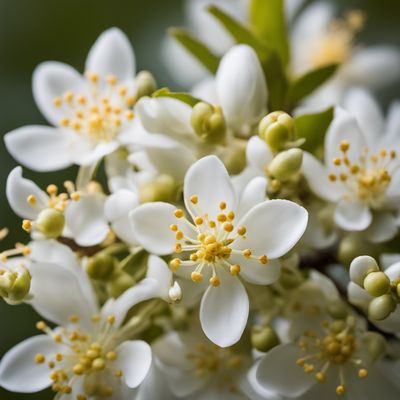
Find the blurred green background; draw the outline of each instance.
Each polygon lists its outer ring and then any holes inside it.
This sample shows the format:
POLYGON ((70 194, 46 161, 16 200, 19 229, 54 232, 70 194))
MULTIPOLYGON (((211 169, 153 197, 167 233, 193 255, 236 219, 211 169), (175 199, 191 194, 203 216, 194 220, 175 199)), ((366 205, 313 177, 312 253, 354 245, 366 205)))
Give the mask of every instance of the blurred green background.
MULTIPOLYGON (((182 0, 0 0, 0 136, 13 129, 28 124, 47 124, 34 104, 31 89, 31 74, 37 64, 46 60, 56 60, 65 62, 82 71, 87 51, 100 33, 111 26, 118 26, 129 36, 135 48, 138 70, 145 69, 150 70, 155 76, 160 86, 166 85, 176 88, 163 67, 158 48, 168 26, 183 24, 182 0)), ((388 43, 400 45, 400 2, 396 0, 331 0, 339 7, 344 9, 359 8, 367 11, 368 19, 365 29, 360 36, 361 42, 369 44, 388 43)), ((11 307, 0 300, 0 356, 13 345, 37 332, 34 326, 39 317, 27 306, 11 307)), ((1 250, 11 247, 18 240, 26 242, 29 238, 20 228, 20 219, 14 216, 7 203, 4 192, 6 179, 9 171, 17 164, 8 154, 1 139, 0 144, 0 228, 5 226, 11 228, 12 232, 2 243, 1 250)), ((25 176, 34 179, 44 187, 50 183, 57 183, 71 177, 71 170, 55 174, 49 173, 39 175, 25 169, 25 176)), ((377 93, 381 103, 386 107, 389 102, 399 96, 400 81, 377 93)), ((52 399, 50 392, 30 395, 12 394, 0 389, 0 400, 39 399, 52 399)))

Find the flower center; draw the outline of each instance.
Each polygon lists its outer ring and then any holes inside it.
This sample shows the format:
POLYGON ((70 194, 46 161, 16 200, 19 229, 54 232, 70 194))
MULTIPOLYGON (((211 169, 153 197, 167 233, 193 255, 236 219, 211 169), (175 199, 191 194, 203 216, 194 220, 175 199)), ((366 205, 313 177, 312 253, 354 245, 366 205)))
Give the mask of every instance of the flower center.
POLYGON ((175 217, 180 220, 195 234, 195 238, 188 237, 179 228, 177 224, 173 224, 169 227, 175 234, 177 242, 174 248, 175 253, 180 254, 186 252, 188 253, 187 259, 174 258, 170 263, 171 269, 175 272, 181 265, 186 266, 193 266, 197 265, 196 269, 191 273, 191 279, 196 282, 203 281, 203 276, 202 272, 204 267, 209 266, 212 270, 212 275, 209 281, 215 287, 220 285, 220 280, 217 271, 217 266, 221 266, 227 268, 232 276, 237 276, 240 272, 241 268, 239 264, 229 262, 232 254, 243 256, 248 259, 256 259, 262 264, 267 264, 268 260, 266 255, 255 257, 250 249, 238 250, 229 247, 240 238, 245 240, 246 228, 243 226, 235 226, 234 222, 235 218, 234 212, 226 210, 227 205, 223 200, 219 205, 219 213, 215 220, 210 219, 207 213, 202 212, 198 205, 198 197, 195 195, 189 199, 193 205, 197 215, 193 217, 194 224, 184 217, 184 211, 179 209, 175 211, 175 217))
POLYGON ((106 398, 113 395, 113 391, 112 387, 104 383, 99 378, 99 373, 112 370, 116 379, 122 378, 123 372, 112 367, 112 362, 116 360, 118 355, 114 349, 116 345, 115 338, 112 334, 114 332, 112 328, 115 322, 115 317, 112 315, 103 320, 99 315, 92 316, 93 329, 91 334, 87 334, 78 326, 79 318, 74 315, 70 317, 71 326, 59 328, 52 330, 42 321, 37 323, 37 328, 52 337, 55 342, 60 345, 60 351, 47 360, 43 354, 37 354, 35 357, 35 363, 40 364, 47 362, 50 370, 50 378, 53 382, 52 386, 52 390, 60 395, 71 393, 73 384, 77 376, 85 376, 84 393, 78 395, 76 399, 85 400, 90 396, 97 396, 101 398, 106 398))
POLYGON ((326 373, 329 367, 334 366, 338 367, 339 384, 336 388, 336 393, 340 395, 344 394, 346 389, 344 371, 344 366, 347 364, 353 365, 358 371, 358 378, 364 378, 368 375, 368 371, 362 367, 362 360, 354 356, 357 349, 356 337, 353 334, 354 329, 353 325, 338 320, 331 323, 327 322, 323 325, 325 336, 320 337, 313 331, 305 332, 298 342, 298 345, 306 355, 295 362, 302 368, 306 374, 315 373, 315 379, 320 383, 326 382, 327 378, 326 373))
POLYGON ((359 162, 352 164, 348 157, 348 151, 350 147, 350 143, 345 140, 340 143, 340 150, 343 156, 337 157, 333 160, 333 165, 339 169, 338 173, 329 173, 329 179, 333 182, 339 182, 343 184, 348 191, 356 195, 359 200, 367 204, 373 208, 378 208, 382 203, 386 189, 390 183, 391 179, 388 167, 391 161, 396 158, 396 152, 393 150, 388 151, 382 148, 377 154, 371 154, 368 147, 364 148, 362 154, 359 158, 359 162))
POLYGON ((361 11, 353 10, 342 20, 336 20, 331 23, 327 31, 321 36, 315 39, 315 40, 311 47, 312 48, 311 57, 311 63, 314 68, 322 67, 330 64, 337 63, 341 64, 347 61, 351 57, 354 38, 356 33, 358 33, 363 27, 365 20, 365 16, 361 11))
POLYGON ((86 71, 85 75, 89 83, 90 89, 87 93, 82 93, 78 94, 70 90, 64 93, 63 97, 56 97, 53 101, 54 106, 61 109, 64 113, 64 117, 60 119, 60 125, 64 127, 69 127, 78 134, 96 143, 101 142, 107 142, 113 140, 118 134, 125 123, 133 119, 132 107, 135 102, 135 97, 128 95, 128 88, 124 85, 119 85, 115 76, 110 75, 102 79, 98 74, 86 71))
POLYGON ((195 346, 194 350, 187 353, 185 357, 195 365, 195 373, 197 377, 201 378, 218 373, 222 375, 222 379, 225 383, 232 382, 232 378, 231 373, 236 370, 237 370, 243 366, 243 362, 242 357, 238 355, 230 348, 220 348, 218 345, 199 343, 195 346))

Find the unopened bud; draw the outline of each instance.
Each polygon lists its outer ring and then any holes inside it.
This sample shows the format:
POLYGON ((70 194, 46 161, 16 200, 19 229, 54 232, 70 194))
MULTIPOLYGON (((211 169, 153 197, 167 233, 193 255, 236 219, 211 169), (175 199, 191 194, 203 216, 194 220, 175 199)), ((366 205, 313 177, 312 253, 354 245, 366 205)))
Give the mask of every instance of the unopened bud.
POLYGON ((226 128, 225 120, 222 111, 220 107, 215 107, 208 103, 202 102, 198 102, 193 108, 191 118, 191 124, 197 135, 203 140, 209 143, 219 143, 225 138, 226 128))
POLYGON ((124 292, 131 287, 136 283, 132 276, 131 276, 127 273, 123 271, 119 271, 118 273, 114 274, 112 278, 107 284, 107 289, 108 293, 111 297, 116 298, 118 297, 124 292))
POLYGON ((149 96, 154 93, 157 89, 157 85, 155 79, 151 73, 147 71, 142 71, 137 74, 135 81, 137 87, 136 98, 137 99, 138 99, 145 96, 149 96))
POLYGON ((269 171, 274 177, 280 181, 286 181, 299 172, 301 168, 303 157, 303 150, 295 148, 284 151, 276 155, 272 161, 269 166, 269 171))
POLYGON ((363 287, 364 281, 368 274, 372 272, 379 272, 379 267, 376 261, 373 257, 368 256, 360 256, 355 258, 351 263, 349 272, 351 281, 362 287, 363 287))
POLYGON ((386 319, 396 308, 396 303, 394 299, 388 293, 383 295, 375 298, 369 303, 368 310, 368 317, 374 320, 378 320, 378 321, 386 319))
POLYGON ((180 302, 182 298, 182 291, 178 283, 175 281, 173 285, 173 286, 170 287, 168 295, 171 302, 176 303, 180 302))
POLYGON ((273 328, 269 326, 253 326, 251 333, 251 342, 253 347, 259 351, 264 352, 268 351, 279 344, 280 342, 279 338, 273 328))
POLYGON ((4 298, 4 300, 10 304, 17 304, 24 301, 24 300, 28 295, 30 290, 31 282, 31 276, 29 270, 23 265, 19 265, 8 270, 0 270, 0 296, 4 298))
POLYGON ((174 179, 170 175, 163 174, 158 177, 152 181, 144 183, 140 188, 140 199, 141 203, 150 202, 160 201, 164 201, 168 202, 174 200, 176 192, 176 183, 174 179))
POLYGON ((386 353, 387 349, 387 342, 385 338, 380 334, 376 332, 366 332, 363 336, 362 340, 366 344, 368 353, 372 361, 375 361, 386 353))
POLYGON ((65 223, 65 219, 64 214, 60 211, 50 208, 48 208, 41 211, 37 219, 36 218, 35 226, 38 231, 48 238, 58 238, 62 234, 64 227, 65 223))
POLYGON ((86 266, 86 271, 91 278, 97 280, 103 280, 103 281, 107 280, 111 277, 114 272, 116 259, 110 255, 106 254, 97 254, 89 259, 86 266))
POLYGON ((288 114, 284 112, 280 111, 276 111, 269 114, 262 119, 259 125, 259 136, 263 139, 273 152, 279 151, 285 149, 286 146, 295 139, 295 126, 294 119, 288 114))
POLYGON ((368 274, 364 280, 363 284, 364 288, 370 295, 374 297, 378 297, 383 295, 387 293, 390 288, 390 280, 384 272, 379 271, 377 272, 372 272, 368 274))

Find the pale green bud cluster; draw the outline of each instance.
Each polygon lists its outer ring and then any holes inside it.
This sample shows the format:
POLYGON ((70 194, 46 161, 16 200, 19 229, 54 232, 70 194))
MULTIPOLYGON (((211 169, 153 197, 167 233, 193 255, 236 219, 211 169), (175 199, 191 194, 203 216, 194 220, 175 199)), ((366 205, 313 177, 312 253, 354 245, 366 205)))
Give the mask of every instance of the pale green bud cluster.
POLYGON ((27 297, 29 293, 31 284, 31 276, 29 270, 23 265, 21 264, 17 266, 9 269, 0 269, 0 295, 7 303, 12 304, 17 304, 23 302, 27 297))
POLYGON ((140 199, 141 203, 151 202, 158 201, 173 201, 176 193, 177 185, 173 177, 169 175, 163 174, 153 180, 145 183, 141 185, 139 191, 140 199))
POLYGON ((205 102, 198 102, 193 108, 191 118, 191 124, 197 135, 204 141, 211 144, 216 144, 220 143, 225 139, 226 131, 226 123, 221 108, 205 102))
POLYGON ((137 100, 145 96, 151 96, 157 89, 157 84, 154 77, 150 72, 146 71, 140 71, 136 77, 135 81, 137 89, 136 96, 137 100))
POLYGON ((113 275, 115 267, 117 260, 112 256, 107 254, 103 254, 99 253, 89 259, 86 265, 86 271, 91 278, 95 280, 100 280, 105 281, 109 279, 113 275))
POLYGON ((300 170, 302 165, 303 155, 303 150, 296 148, 283 151, 277 154, 272 161, 269 166, 269 172, 277 179, 282 182, 290 180, 294 175, 298 174, 300 170))
POLYGON ((392 283, 387 275, 382 271, 380 269, 375 259, 369 256, 359 256, 350 264, 350 279, 359 286, 361 287, 373 298, 368 305, 368 316, 374 320, 385 320, 396 308, 397 304, 400 300, 397 293, 399 284, 392 283))
POLYGON ((290 115, 282 111, 276 111, 267 115, 260 121, 258 129, 259 135, 266 143, 268 145, 272 152, 277 152, 289 148, 296 138, 296 130, 294 120, 290 115))
POLYGON ((47 208, 41 211, 35 222, 35 227, 37 231, 38 231, 46 237, 50 239, 58 238, 62 234, 65 224, 65 218, 64 213, 60 211, 53 208, 47 208))
POLYGON ((252 327, 251 334, 251 342, 253 347, 259 351, 264 352, 268 351, 274 347, 280 344, 280 341, 278 336, 273 328, 269 326, 264 326, 256 325, 252 327))

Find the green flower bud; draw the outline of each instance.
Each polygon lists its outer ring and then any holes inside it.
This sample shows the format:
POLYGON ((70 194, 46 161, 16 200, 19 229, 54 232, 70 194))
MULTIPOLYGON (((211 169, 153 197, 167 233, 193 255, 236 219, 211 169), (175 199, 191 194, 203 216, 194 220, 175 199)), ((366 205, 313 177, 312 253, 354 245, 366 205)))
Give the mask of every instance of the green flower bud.
POLYGON ((228 171, 232 175, 236 175, 240 173, 246 166, 247 161, 246 160, 246 147, 247 141, 239 139, 235 139, 231 144, 221 156, 222 160, 228 171))
POLYGON ((274 329, 269 326, 253 326, 251 333, 251 342, 253 347, 259 351, 264 352, 268 351, 279 344, 280 342, 279 338, 276 333, 274 329))
POLYGON ((174 179, 168 175, 164 174, 159 176, 154 180, 150 182, 144 183, 140 188, 140 201, 143 203, 147 202, 162 201, 166 201, 166 202, 174 200, 177 186, 174 179))
POLYGON ((119 271, 113 275, 111 280, 107 284, 107 291, 110 297, 116 298, 120 296, 124 292, 131 287, 135 285, 135 281, 132 276, 127 273, 123 271, 119 271))
POLYGON ((29 294, 31 283, 31 276, 29 270, 25 266, 21 264, 8 270, 2 270, 0 276, 0 296, 3 297, 6 302, 10 304, 17 304, 23 302, 29 294))
POLYGON ((269 166, 269 171, 274 177, 280 181, 286 181, 299 172, 301 168, 303 157, 303 151, 297 148, 293 148, 282 152, 276 155, 272 161, 269 166))
POLYGON ((368 274, 372 272, 379 272, 379 267, 376 261, 373 257, 368 256, 364 256, 360 256, 355 258, 351 263, 349 272, 351 281, 352 281, 363 288, 364 281, 368 274))
POLYGON ((226 126, 224 117, 220 107, 215 107, 208 103, 202 102, 198 102, 193 108, 191 118, 191 124, 197 135, 203 140, 209 143, 216 144, 224 140, 226 132, 226 126))
POLYGON ((154 92, 157 90, 157 85, 155 80, 153 76, 150 72, 146 71, 142 71, 137 74, 135 81, 136 81, 137 90, 136 95, 136 99, 138 99, 145 96, 149 96, 154 92))
POLYGON ((396 307, 396 303, 394 299, 388 293, 383 295, 375 298, 369 303, 368 310, 368 315, 371 319, 380 321, 385 319, 394 311, 396 307))
POLYGON ((86 268, 86 272, 88 273, 89 277, 95 280, 101 280, 105 281, 109 279, 113 274, 115 269, 116 259, 110 255, 106 254, 102 254, 100 253, 90 258, 87 263, 86 268))
POLYGON ((276 111, 269 114, 262 119, 259 124, 259 135, 267 144, 273 152, 279 151, 284 149, 289 142, 292 142, 295 138, 295 125, 294 120, 291 116, 284 112, 280 111, 276 111))
POLYGON ((363 284, 364 288, 370 295, 374 297, 378 297, 383 295, 389 291, 390 287, 390 280, 384 272, 379 271, 377 272, 372 272, 368 274, 364 280, 363 284))
POLYGON ((342 320, 346 318, 348 313, 346 307, 343 302, 339 300, 340 301, 334 301, 329 304, 327 308, 327 311, 331 317, 338 320, 342 320))
POLYGON ((38 231, 48 238, 58 238, 62 233, 64 228, 65 222, 65 218, 63 213, 55 209, 51 208, 48 208, 41 211, 37 219, 36 218, 35 226, 38 231))
POLYGON ((378 333, 374 332, 366 332, 363 336, 363 341, 367 347, 369 356, 370 356, 372 361, 375 361, 386 353, 387 349, 387 344, 386 340, 383 336, 378 333))

